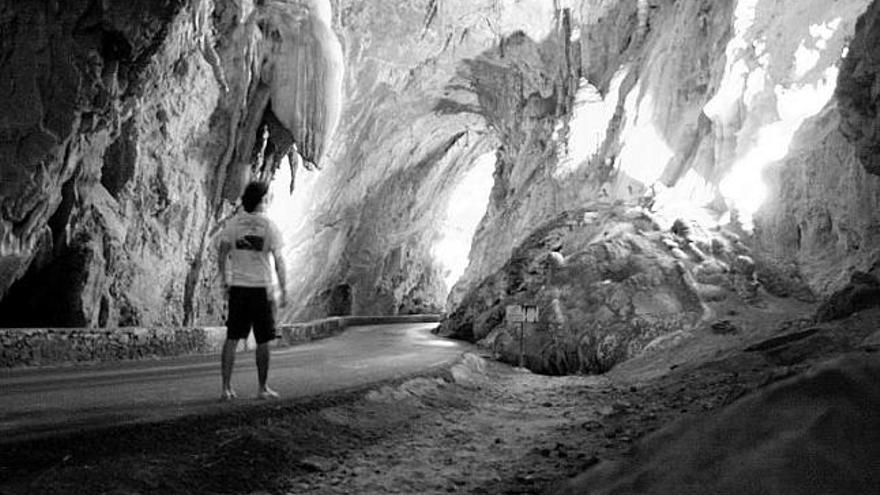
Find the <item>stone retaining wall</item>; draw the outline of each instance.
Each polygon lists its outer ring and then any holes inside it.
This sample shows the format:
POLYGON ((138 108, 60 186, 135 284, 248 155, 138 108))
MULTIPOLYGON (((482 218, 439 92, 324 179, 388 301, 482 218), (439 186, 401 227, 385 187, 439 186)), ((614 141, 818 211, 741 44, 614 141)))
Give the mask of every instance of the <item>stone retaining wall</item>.
POLYGON ((107 329, 53 329, 0 329, 0 367, 38 366, 91 361, 112 361, 164 356, 194 354, 208 351, 207 330, 200 328, 129 328, 107 329))
MULTIPOLYGON (((125 327, 110 329, 62 328, 38 329, 0 329, 0 368, 56 366, 80 363, 117 361, 190 355, 218 353, 225 339, 226 327, 158 327, 152 328, 125 327)), ((434 322, 440 319, 435 315, 414 315, 403 317, 336 317, 302 323, 279 325, 278 338, 274 342, 274 347, 285 347, 332 336, 353 325, 413 322, 434 322)), ((244 344, 246 348, 254 348, 252 334, 250 340, 244 344)))

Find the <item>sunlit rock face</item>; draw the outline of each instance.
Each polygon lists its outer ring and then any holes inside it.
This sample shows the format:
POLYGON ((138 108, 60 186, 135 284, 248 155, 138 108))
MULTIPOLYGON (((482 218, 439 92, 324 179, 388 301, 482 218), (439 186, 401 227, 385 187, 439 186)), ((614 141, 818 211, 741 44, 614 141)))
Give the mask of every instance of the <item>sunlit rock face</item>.
MULTIPOLYGON (((576 88, 558 113, 547 113, 544 120, 522 116, 506 120, 520 133, 503 142, 490 209, 478 232, 468 273, 453 295, 454 312, 443 330, 499 347, 491 332, 501 324, 500 308, 509 303, 536 304, 545 309, 547 293, 513 290, 509 282, 510 256, 519 256, 535 226, 544 224, 558 213, 596 198, 646 206, 662 229, 669 229, 676 217, 707 227, 729 224, 735 231, 744 226, 743 241, 750 246, 759 288, 777 295, 811 300, 814 294, 824 298, 847 284, 853 271, 869 271, 878 260, 877 181, 858 164, 856 149, 845 139, 834 94, 839 66, 858 17, 871 2, 754 2, 591 2, 573 10, 574 26, 580 26, 576 88)), ((568 363, 600 335, 589 328, 600 306, 577 310, 557 305, 575 326, 554 337, 553 345, 567 341, 568 363)), ((546 359, 546 340, 550 332, 527 347, 534 368, 552 371, 561 366, 546 359)), ((630 343, 630 353, 646 347, 641 335, 626 334, 637 325, 630 321, 613 334, 630 343)), ((502 356, 515 362, 518 342, 501 343, 502 356)), ((683 319, 670 326, 668 335, 691 328, 683 319)), ((520 107, 525 115, 535 100, 522 97, 520 107)), ((718 291, 710 290, 699 299, 709 303, 718 291)), ((657 326, 645 329, 644 337, 655 334, 657 326)))
MULTIPOLYGON (((558 211, 597 197, 634 203, 643 198, 661 218, 667 228, 677 216, 697 218, 704 224, 727 221, 725 214, 733 214, 748 227, 764 202, 792 190, 793 184, 765 184, 762 173, 768 166, 792 155, 788 150, 795 135, 832 97, 837 75, 837 67, 858 15, 869 5, 867 1, 838 2, 832 7, 821 1, 793 3, 750 0, 734 2, 590 2, 572 11, 579 30, 580 78, 567 83, 578 88, 558 114, 546 117, 542 132, 536 118, 511 119, 524 134, 506 141, 499 166, 499 179, 485 226, 479 231, 475 253, 480 259, 469 268, 468 279, 478 280, 497 269, 506 254, 529 230, 522 227, 542 222, 558 211), (520 143, 528 143, 522 156, 510 151, 524 147, 520 143)), ((808 275, 810 287, 824 294, 830 289, 828 282, 808 275)), ((761 239, 773 241, 774 229, 763 229, 761 239)), ((864 184, 867 191, 877 190, 875 183, 864 184)), ((814 194, 837 194, 832 188, 814 194)), ((836 211, 832 215, 845 216, 850 212, 836 211)), ((530 108, 524 97, 520 106, 530 108)))
MULTIPOLYGON (((488 68, 497 55, 492 48, 499 38, 498 14, 493 10, 494 2, 341 2, 337 6, 339 31, 346 55, 344 107, 334 143, 329 151, 327 167, 319 173, 299 176, 297 193, 306 198, 286 219, 280 219, 290 233, 288 251, 294 302, 288 316, 301 319, 333 314, 391 314, 443 310, 447 291, 443 266, 433 246, 439 242, 449 199, 475 162, 498 147, 500 139, 492 129, 473 85, 481 72, 467 61, 486 53, 488 68), (335 306, 339 292, 349 294, 343 307, 335 306)), ((520 27, 536 25, 544 35, 555 33, 553 6, 528 1, 515 9, 517 17, 506 21, 520 27)), ((541 65, 535 42, 521 36, 530 63, 541 65)), ((494 84, 485 86, 486 94, 497 89, 494 84)), ((518 100, 512 99, 499 104, 516 105, 518 100)), ((515 45, 506 53, 519 53, 515 45)))
POLYGON ((846 285, 854 271, 869 272, 875 270, 880 257, 880 178, 868 173, 859 161, 854 148, 840 132, 840 114, 836 105, 832 103, 817 116, 808 120, 795 137, 788 156, 767 168, 764 176, 772 193, 756 217, 756 243, 764 255, 778 266, 784 265, 796 268, 817 294, 827 296, 846 285))
MULTIPOLYGON (((876 269, 880 256, 880 178, 871 174, 870 147, 876 121, 867 118, 876 103, 859 99, 874 87, 867 59, 877 45, 866 45, 877 32, 871 26, 877 3, 861 18, 845 59, 836 58, 839 36, 853 37, 851 23, 865 7, 863 1, 849 5, 844 4, 811 21, 808 29, 802 29, 799 36, 776 36, 792 46, 799 44, 794 58, 774 54, 775 59, 794 64, 795 75, 803 74, 802 78, 784 85, 782 80, 774 89, 779 118, 783 121, 786 114, 795 115, 800 125, 788 131, 792 138, 784 156, 769 165, 763 174, 768 192, 766 200, 756 215, 755 239, 765 255, 779 265, 795 266, 816 293, 826 296, 846 285, 854 272, 869 272, 876 269), (836 94, 820 109, 816 110, 831 88, 826 86, 837 81, 836 94), (820 98, 814 89, 823 87, 820 98), (835 80, 838 65, 841 73, 835 80)), ((791 25, 781 24, 772 28, 778 33, 791 33, 791 25)))

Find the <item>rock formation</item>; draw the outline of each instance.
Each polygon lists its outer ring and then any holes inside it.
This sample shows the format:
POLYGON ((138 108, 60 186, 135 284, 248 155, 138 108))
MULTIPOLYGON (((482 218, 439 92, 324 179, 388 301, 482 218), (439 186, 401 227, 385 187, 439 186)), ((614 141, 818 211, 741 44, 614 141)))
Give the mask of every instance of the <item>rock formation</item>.
POLYGON ((842 61, 836 96, 843 111, 843 118, 840 127, 841 131, 856 148, 856 154, 869 173, 880 176, 880 163, 878 159, 880 132, 877 119, 878 99, 878 89, 877 68, 880 62, 876 47, 880 37, 880 6, 875 1, 865 14, 860 17, 853 40, 850 45, 848 54, 842 61))
POLYGON ((292 303, 285 318, 300 320, 332 314, 387 314, 448 310, 447 332, 492 343, 508 361, 520 354, 500 330, 499 312, 510 302, 540 305, 542 320, 528 344, 531 363, 545 371, 597 370, 712 320, 712 303, 762 304, 762 297, 825 298, 845 288, 854 272, 870 272, 880 258, 880 179, 876 175, 875 27, 879 3, 866 0, 701 0, 417 1, 293 0, 153 0, 140 7, 82 1, 3 3, 0 9, 2 29, 0 235, 0 324, 105 326, 221 322, 224 309, 215 282, 212 237, 248 177, 273 177, 287 162, 297 183, 280 220, 286 232, 292 303), (496 162, 489 204, 472 242, 469 267, 454 288, 444 286, 444 268, 434 253, 447 203, 479 157, 494 154, 496 162))
POLYGON ((319 164, 339 116, 342 69, 341 47, 330 29, 329 1, 265 2, 194 0, 190 2, 149 2, 136 8, 120 2, 12 3, 2 5, 4 31, 2 169, 0 292, 3 325, 116 326, 213 322, 222 320, 222 302, 213 279, 211 235, 240 192, 247 177, 271 177, 283 157, 296 157, 310 166, 319 164))
POLYGON ((209 118, 218 93, 207 64, 198 56, 191 23, 181 22, 182 6, 172 2, 148 2, 136 7, 120 2, 106 4, 83 2, 7 2, 3 3, 2 134, 0 145, 3 208, 0 217, 3 253, 0 262, 0 293, 3 297, 2 318, 4 324, 97 325, 180 321, 183 315, 184 283, 207 222, 209 193, 197 185, 214 176, 207 163, 217 156, 206 144, 213 140, 209 118))

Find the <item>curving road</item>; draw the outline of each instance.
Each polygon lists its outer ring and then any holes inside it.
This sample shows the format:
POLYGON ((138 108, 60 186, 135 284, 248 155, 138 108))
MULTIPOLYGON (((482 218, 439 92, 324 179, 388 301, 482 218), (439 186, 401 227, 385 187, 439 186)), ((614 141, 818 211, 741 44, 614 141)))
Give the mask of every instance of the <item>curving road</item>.
MULTIPOLYGON (((95 367, 46 370, 9 370, 0 372, 0 443, 126 423, 157 421, 256 403, 256 371, 252 352, 238 352, 232 381, 239 397, 232 403, 220 403, 219 356, 196 356, 158 361, 100 365, 95 367)), ((467 344, 436 337, 430 332, 438 323, 409 323, 350 327, 338 336, 293 347, 272 350, 269 385, 281 394, 282 400, 331 392, 407 376, 450 363, 467 348, 467 344)))

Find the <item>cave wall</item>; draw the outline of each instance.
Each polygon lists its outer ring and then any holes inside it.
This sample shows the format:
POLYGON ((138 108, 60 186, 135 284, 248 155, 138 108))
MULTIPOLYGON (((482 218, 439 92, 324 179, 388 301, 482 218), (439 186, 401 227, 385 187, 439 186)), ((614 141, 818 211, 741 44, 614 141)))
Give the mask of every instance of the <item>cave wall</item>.
POLYGON ((490 0, 475 2, 425 0, 417 2, 371 4, 346 1, 335 2, 336 24, 346 55, 345 107, 328 165, 307 187, 311 201, 304 221, 290 234, 294 302, 289 314, 302 319, 327 312, 327 297, 338 287, 350 287, 354 313, 395 313, 401 311, 434 311, 444 308, 448 287, 443 286, 440 262, 431 254, 431 246, 439 238, 442 213, 452 191, 479 155, 495 150, 501 165, 496 169, 493 208, 498 213, 486 226, 502 217, 510 223, 481 228, 481 236, 493 236, 492 244, 474 243, 471 266, 485 274, 509 256, 512 246, 535 226, 535 220, 551 215, 559 209, 547 203, 547 193, 516 195, 512 190, 531 181, 540 181, 540 164, 555 151, 552 141, 557 117, 569 111, 579 65, 578 46, 570 43, 571 17, 548 2, 507 3, 490 0), (508 165, 515 159, 529 160, 526 168, 508 165))
POLYGON ((744 10, 737 1, 588 1, 550 4, 485 2, 469 7, 453 1, 366 6, 356 2, 336 2, 336 27, 343 39, 346 55, 346 109, 328 168, 317 178, 310 222, 295 236, 294 260, 322 259, 321 268, 304 265, 299 295, 311 309, 300 314, 321 314, 325 296, 309 299, 308 294, 326 294, 338 285, 352 287, 354 311, 395 311, 403 295, 385 296, 395 283, 413 288, 414 272, 430 272, 434 263, 426 247, 436 230, 432 220, 422 223, 422 239, 401 234, 425 219, 437 219, 439 204, 414 205, 410 195, 442 198, 446 187, 437 188, 436 176, 453 182, 465 158, 495 148, 498 161, 488 212, 477 230, 466 275, 453 290, 447 309, 453 309, 469 291, 506 264, 514 250, 534 229, 564 212, 597 201, 649 205, 664 228, 683 215, 711 223, 756 212, 721 190, 721 181, 746 163, 767 168, 767 203, 754 220, 756 253, 800 277, 818 294, 829 294, 847 282, 849 270, 870 263, 870 249, 853 259, 820 236, 803 235, 801 248, 789 242, 791 225, 811 223, 808 204, 825 204, 860 246, 872 245, 874 185, 845 159, 842 164, 864 200, 843 204, 834 168, 821 165, 829 151, 816 146, 835 126, 809 114, 790 116, 794 93, 803 91, 820 103, 817 114, 857 19, 870 2, 863 0, 837 2, 833 8, 822 2, 742 2, 755 8, 744 10), (808 135, 817 155, 811 158, 787 146, 795 135, 808 135), (388 254, 407 244, 401 273, 389 276, 388 254), (797 162, 825 171, 826 181, 807 180, 797 162), (797 65, 803 51, 817 60, 803 71, 797 65), (468 141, 443 151, 464 127, 468 141), (794 166, 783 180, 773 174, 785 162, 794 166), (399 195, 400 201, 377 201, 376 195, 399 195), (777 147, 767 144, 768 137, 779 136, 777 147), (413 40, 402 51, 399 39, 413 40), (418 175, 402 171, 419 166, 418 175))
POLYGON ((878 142, 880 138, 877 116, 880 79, 876 78, 880 57, 876 49, 877 43, 880 39, 880 3, 874 1, 865 13, 859 18, 854 35, 849 46, 848 54, 842 62, 836 95, 843 118, 839 126, 842 133, 856 147, 856 155, 867 171, 875 175, 880 175, 880 163, 878 163, 878 142))
POLYGON ((855 148, 840 131, 841 115, 837 105, 832 103, 817 116, 807 122, 795 138, 789 156, 768 168, 765 175, 774 193, 758 213, 755 243, 760 252, 774 264, 798 272, 816 293, 826 297, 846 286, 854 272, 877 272, 880 256, 880 177, 869 173, 858 159, 855 148))
POLYGON ((299 162, 311 168, 321 163, 340 112, 341 48, 329 28, 331 12, 329 0, 269 0, 256 3, 246 0, 159 0, 135 6, 120 2, 5 2, 2 7, 3 55, 2 190, 0 285, 0 326, 107 326, 216 324, 224 320, 223 299, 217 281, 214 238, 248 179, 269 177, 295 142, 299 162), (267 141, 260 140, 269 124, 275 124, 267 141), (309 74, 296 69, 311 66, 309 74))
POLYGON ((762 35, 784 41, 769 47, 770 61, 760 62, 776 84, 765 89, 762 104, 754 97, 755 116, 751 120, 773 121, 793 112, 792 106, 811 107, 807 116, 797 127, 791 129, 792 137, 789 145, 765 170, 763 176, 768 188, 767 199, 756 214, 754 240, 758 251, 775 265, 793 267, 816 294, 826 297, 846 286, 854 272, 869 272, 880 259, 878 200, 880 196, 880 178, 871 173, 871 161, 865 157, 865 140, 854 136, 851 130, 871 106, 854 105, 855 93, 863 93, 865 82, 853 83, 853 66, 865 66, 857 61, 873 50, 864 48, 869 33, 865 21, 877 7, 876 2, 841 3, 831 10, 821 4, 807 5, 807 12, 811 14, 810 26, 793 14, 777 16, 760 25, 762 35), (815 65, 797 80, 798 53, 806 53, 805 47, 818 48, 827 45, 820 53, 815 65), (824 42, 820 26, 839 23, 836 33, 824 42), (790 95, 797 92, 799 86, 812 97, 805 99, 791 99, 790 95), (828 99, 824 89, 812 94, 810 85, 836 89, 828 99), (869 14, 859 17, 870 5, 869 14), (827 99, 827 105, 816 107, 827 99))
POLYGON ((290 318, 303 319, 327 314, 334 292, 342 287, 350 293, 349 311, 355 314, 392 314, 443 310, 446 293, 441 266, 431 253, 448 196, 474 159, 497 146, 497 138, 489 131, 467 79, 458 74, 460 58, 483 51, 493 35, 486 29, 479 12, 492 2, 369 2, 339 1, 334 3, 335 27, 342 40, 346 58, 345 107, 327 163, 298 193, 308 195, 309 203, 289 233, 287 253, 292 272, 290 318), (463 24, 454 24, 449 13, 463 10, 476 13, 463 24))
MULTIPOLYGON (((472 264, 461 284, 473 284, 497 270, 532 227, 563 211, 596 199, 650 204, 667 228, 678 216, 700 216, 694 209, 703 208, 708 221, 718 221, 724 213, 754 214, 751 205, 739 205, 722 190, 721 182, 739 167, 789 167, 784 180, 768 172, 764 207, 755 221, 761 224, 754 239, 776 262, 794 264, 814 291, 825 296, 845 284, 853 268, 863 269, 876 259, 874 226, 876 222, 876 182, 854 166, 851 147, 838 135, 836 106, 824 112, 825 118, 805 119, 822 110, 857 18, 870 1, 838 2, 832 7, 823 2, 756 2, 750 19, 740 20, 736 2, 582 2, 571 10, 579 37, 580 61, 559 72, 545 65, 539 73, 560 87, 594 87, 601 97, 585 105, 590 112, 607 112, 606 125, 598 127, 598 136, 577 135, 576 116, 581 100, 569 90, 568 99, 541 121, 529 113, 533 99, 515 97, 520 88, 500 81, 488 84, 482 93, 490 95, 513 93, 515 114, 498 117, 516 130, 503 132, 499 176, 488 215, 479 231, 472 264), (853 241, 833 241, 804 233, 800 248, 784 240, 792 225, 804 224, 802 230, 817 230, 815 216, 832 216, 846 233, 834 233, 835 238, 853 237, 853 241), (577 140, 592 140, 587 156, 575 156, 571 149, 577 140), (799 57, 811 51, 815 63, 802 72, 796 65, 799 57), (852 260, 838 249, 848 242, 863 247, 852 260), (789 143, 797 131, 799 138, 789 151, 789 143), (821 26, 835 26, 820 37, 821 26), (816 213, 816 204, 828 213, 816 213)), ((572 51, 559 44, 554 50, 556 60, 570 60, 572 51)), ((524 64, 507 67, 515 81, 524 64)), ((738 183, 735 189, 751 188, 749 183, 738 183)))
MULTIPOLYGON (((476 237, 471 266, 450 299, 450 315, 441 332, 483 343, 503 359, 516 364, 519 344, 503 325, 505 304, 536 304, 543 315, 536 328, 525 332, 525 361, 531 368, 549 372, 600 371, 619 361, 670 342, 712 318, 716 304, 762 304, 762 293, 813 301, 844 289, 856 272, 878 272, 878 179, 870 173, 874 103, 866 89, 875 87, 869 59, 873 9, 855 24, 871 2, 758 2, 588 2, 571 11, 580 32, 580 49, 556 49, 556 60, 570 61, 572 51, 582 58, 552 79, 558 87, 578 86, 554 112, 530 113, 535 99, 519 86, 484 76, 483 109, 497 109, 505 94, 511 95, 513 112, 501 112, 501 152, 491 204, 476 237), (676 233, 639 273, 650 274, 664 266, 666 255, 676 258, 683 283, 668 275, 646 283, 633 273, 619 279, 612 256, 577 254, 577 249, 618 252, 613 243, 620 231, 636 230, 642 242, 654 240, 652 229, 621 221, 609 237, 598 235, 578 240, 574 234, 535 236, 569 217, 567 230, 591 236, 577 209, 603 200, 609 212, 619 203, 643 207, 659 230, 674 230, 677 220, 701 230, 702 242, 676 233), (676 285, 690 288, 643 311, 640 298, 676 285), (594 267, 588 276, 575 275, 580 287, 558 282, 580 269, 568 265, 571 255, 576 264, 594 267), (606 125, 582 125, 577 121, 584 108, 601 116, 606 125), (701 312, 705 313, 689 322, 664 320, 666 316, 701 312), (562 264, 555 271, 546 269, 546 260, 558 258, 562 264), (734 238, 736 250, 715 249, 734 238), (578 156, 578 139, 591 142, 578 156), (586 290, 580 299, 566 296, 586 290)), ((528 79, 524 63, 491 68, 515 74, 506 80, 528 79)), ((638 260, 649 248, 639 246, 618 259, 638 260)))
POLYGON ((290 314, 302 318, 325 314, 336 290, 346 290, 349 310, 358 313, 402 311, 408 293, 418 293, 427 311, 438 307, 437 261, 430 254, 443 201, 471 159, 494 148, 498 160, 488 212, 477 230, 465 275, 453 291, 446 308, 453 311, 466 294, 506 265, 517 246, 541 225, 570 210, 597 201, 648 206, 664 229, 679 217, 714 225, 730 216, 756 214, 753 256, 769 263, 818 294, 826 296, 846 283, 849 270, 867 265, 873 256, 868 249, 854 259, 820 236, 803 235, 800 248, 790 242, 791 225, 812 222, 809 204, 824 204, 848 231, 858 232, 860 246, 872 245, 874 185, 845 159, 846 175, 822 165, 829 152, 815 145, 835 126, 809 114, 790 117, 790 94, 804 89, 821 102, 858 18, 870 2, 863 0, 839 2, 832 8, 822 2, 748 2, 755 10, 743 12, 736 1, 695 2, 590 0, 554 4, 435 1, 375 5, 334 1, 335 23, 346 53, 345 109, 326 168, 308 182, 309 205, 290 236, 295 298, 290 314), (766 168, 767 202, 759 213, 721 191, 720 183, 739 167, 752 162, 766 168), (843 202, 836 179, 845 177, 860 188, 863 201, 843 202), (788 138, 808 135, 815 157, 788 148, 788 138), (814 65, 802 74, 795 64, 804 51, 817 53, 814 65), (828 176, 824 182, 810 181, 797 163, 806 163, 828 176), (782 135, 775 149, 764 142, 775 132, 782 135), (785 162, 793 165, 784 180, 776 172, 785 162))
MULTIPOLYGON (((842 287, 853 270, 869 270, 877 260, 877 179, 871 173, 877 113, 872 51, 877 5, 856 25, 869 0, 753 1, 581 0, 521 2, 436 0, 393 2, 276 0, 260 3, 227 0, 155 1, 139 7, 84 1, 64 3, 4 2, 0 8, 2 67, 0 162, 0 291, 2 324, 138 325, 218 322, 223 308, 214 280, 212 235, 251 172, 250 159, 277 77, 294 77, 301 59, 280 69, 270 23, 290 15, 299 20, 316 11, 339 38, 344 59, 342 87, 340 115, 317 124, 321 139, 335 126, 335 138, 302 152, 319 170, 298 173, 294 194, 301 205, 285 225, 293 303, 284 317, 304 319, 332 314, 388 314, 439 310, 446 305, 442 269, 431 252, 450 193, 479 155, 494 151, 498 160, 489 206, 473 242, 470 264, 446 307, 451 310, 509 263, 513 253, 537 228, 587 204, 645 206, 662 230, 683 216, 710 224, 751 211, 722 190, 723 179, 751 162, 766 167, 767 199, 754 217, 753 255, 787 267, 820 296, 842 287), (821 103, 799 108, 792 96, 802 93, 821 103), (825 104, 827 90, 840 67, 837 95, 825 104), (270 4, 283 13, 268 15, 260 8, 270 4), (776 148, 767 145, 768 137, 783 137, 776 148)), ((334 112, 332 87, 292 89, 293 93, 325 90, 321 117, 334 112)))
POLYGON ((0 110, 3 116, 0 144, 2 258, 0 262, 0 317, 3 325, 113 326, 183 322, 185 313, 185 284, 193 259, 200 258, 200 241, 209 221, 214 154, 218 143, 210 120, 218 98, 218 87, 196 44, 190 12, 183 2, 154 1, 137 4, 79 1, 63 2, 5 2, 1 8, 3 47, 0 110))

